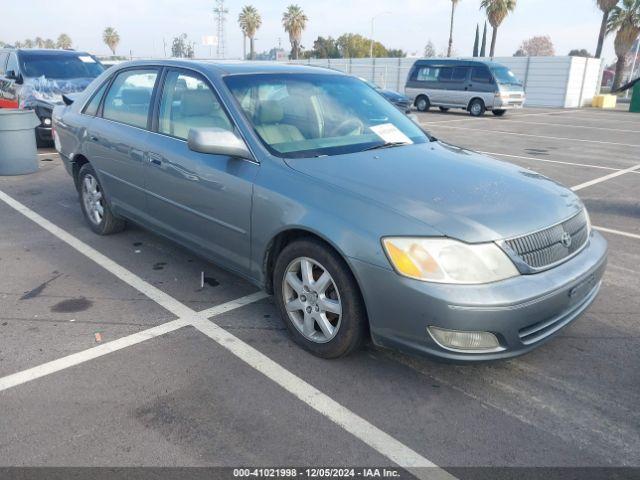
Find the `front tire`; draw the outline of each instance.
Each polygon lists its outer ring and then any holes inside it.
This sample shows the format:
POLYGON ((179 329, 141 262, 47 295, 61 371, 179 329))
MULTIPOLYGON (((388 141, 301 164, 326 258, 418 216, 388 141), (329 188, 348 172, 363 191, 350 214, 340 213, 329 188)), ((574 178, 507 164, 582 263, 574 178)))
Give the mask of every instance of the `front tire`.
POLYGON ((81 207, 86 220, 92 230, 99 235, 108 235, 122 231, 126 225, 123 220, 114 216, 104 195, 104 192, 93 167, 89 163, 85 163, 81 168, 78 174, 78 185, 81 207))
POLYGON ((506 110, 502 109, 493 109, 492 112, 494 116, 501 117, 505 115, 506 114, 506 110))
POLYGON ((484 103, 481 99, 474 99, 469 105, 469 111, 470 115, 476 117, 480 117, 484 115, 486 111, 486 107, 484 103))
POLYGON ((295 342, 318 357, 329 359, 346 356, 359 347, 365 337, 367 320, 364 305, 355 278, 342 258, 332 249, 320 241, 312 238, 294 241, 285 247, 276 261, 273 280, 276 302, 282 318, 295 342))
POLYGON ((423 95, 416 99, 415 105, 417 110, 421 112, 428 112, 431 107, 430 101, 428 97, 427 97, 423 95))

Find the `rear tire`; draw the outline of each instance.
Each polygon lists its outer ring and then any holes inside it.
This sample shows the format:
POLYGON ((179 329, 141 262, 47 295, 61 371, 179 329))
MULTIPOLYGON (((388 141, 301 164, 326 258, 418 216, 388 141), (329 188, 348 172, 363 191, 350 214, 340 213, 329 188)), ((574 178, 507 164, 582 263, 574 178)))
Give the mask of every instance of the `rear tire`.
POLYGON ((295 241, 284 248, 276 261, 273 280, 276 303, 285 324, 295 342, 318 357, 329 359, 346 356, 360 346, 366 334, 367 319, 364 304, 354 276, 344 261, 335 251, 319 240, 311 237, 295 241))
POLYGON ((99 235, 108 235, 122 231, 126 225, 124 220, 114 216, 106 199, 100 182, 91 164, 85 163, 81 168, 78 174, 78 188, 81 207, 86 220, 92 230, 99 235))
POLYGON ((506 110, 502 109, 496 109, 498 110, 493 109, 492 112, 494 116, 501 117, 505 115, 506 114, 506 110))
POLYGON ((486 111, 486 107, 484 103, 481 99, 473 99, 469 105, 469 111, 470 115, 476 117, 480 117, 484 115, 486 111))
POLYGON ((417 110, 421 112, 428 112, 431 107, 430 101, 428 97, 427 97, 423 95, 416 99, 415 105, 417 110))
POLYGON ((450 109, 451 108, 443 107, 439 107, 439 110, 444 113, 448 112, 450 109))

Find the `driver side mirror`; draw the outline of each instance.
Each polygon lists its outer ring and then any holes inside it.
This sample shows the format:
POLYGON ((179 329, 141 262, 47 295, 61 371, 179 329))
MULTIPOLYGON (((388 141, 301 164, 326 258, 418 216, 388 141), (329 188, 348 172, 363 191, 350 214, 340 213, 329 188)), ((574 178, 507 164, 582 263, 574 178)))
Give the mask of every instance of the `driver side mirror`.
POLYGON ((253 157, 244 141, 233 132, 220 128, 192 128, 189 132, 187 141, 189 149, 195 152, 233 157, 238 158, 253 160, 253 157))
POLYGON ((22 83, 22 79, 21 75, 17 73, 13 70, 8 70, 5 74, 6 79, 15 81, 18 85, 22 83))

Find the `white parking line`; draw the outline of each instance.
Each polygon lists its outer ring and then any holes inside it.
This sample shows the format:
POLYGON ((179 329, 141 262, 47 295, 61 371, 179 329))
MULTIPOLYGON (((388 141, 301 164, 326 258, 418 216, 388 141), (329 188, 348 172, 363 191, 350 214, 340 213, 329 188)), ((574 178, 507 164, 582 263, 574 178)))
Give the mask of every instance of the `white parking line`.
MULTIPOLYGON (((16 210, 107 270, 123 281, 147 296, 180 318, 168 324, 171 331, 184 326, 184 321, 193 326, 240 359, 267 377, 348 432, 398 465, 410 471, 417 477, 423 479, 453 480, 456 478, 427 459, 329 397, 246 343, 212 322, 208 321, 204 315, 210 315, 213 310, 222 313, 231 308, 223 305, 198 313, 150 284, 28 208, 0 190, 0 199, 16 210)), ((92 359, 96 353, 86 353, 80 352, 79 357, 69 360, 60 359, 60 363, 50 362, 47 367, 42 366, 42 375, 36 375, 37 371, 31 368, 31 373, 18 372, 12 382, 7 381, 9 386, 17 385, 17 380, 37 378, 92 359)), ((231 302, 240 306, 249 303, 245 298, 231 302)), ((110 353, 106 343, 97 353, 105 354, 110 353)), ((144 332, 140 332, 134 340, 144 341, 144 332)), ((123 338, 121 344, 116 350, 129 346, 123 338)), ((162 330, 163 325, 154 328, 162 330)))
POLYGON ((635 239, 640 240, 640 235, 638 234, 631 233, 613 229, 597 226, 593 226, 594 229, 604 232, 617 235, 624 236, 626 237, 635 239))
MULTIPOLYGON (((616 128, 607 128, 599 126, 572 125, 568 124, 557 123, 537 122, 530 122, 515 120, 511 118, 507 120, 498 120, 501 121, 505 121, 509 123, 516 123, 525 124, 533 126, 556 126, 569 128, 582 129, 591 129, 605 131, 610 131, 624 133, 633 133, 640 134, 640 130, 627 130, 616 128)), ((492 121, 498 121, 497 119, 492 121)))
POLYGON ((0 378, 0 392, 45 376, 55 373, 117 351, 140 343, 176 330, 190 324, 186 319, 178 319, 160 325, 89 349, 54 360, 23 371, 0 378))
POLYGON ((457 129, 464 130, 469 130, 482 133, 487 133, 504 135, 521 136, 525 137, 549 139, 576 142, 600 144, 633 147, 640 147, 640 144, 629 144, 596 140, 580 139, 564 137, 547 136, 512 132, 497 130, 490 130, 456 126, 442 125, 441 128, 457 129))
POLYGON ((598 165, 577 163, 573 162, 568 162, 541 158, 516 155, 499 153, 493 152, 487 152, 479 151, 477 152, 485 155, 500 156, 510 158, 514 158, 535 161, 567 165, 584 167, 607 170, 612 171, 620 171, 620 168, 607 167, 598 165))
MULTIPOLYGON (((539 116, 562 115, 572 113, 581 113, 583 110, 569 110, 565 111, 554 111, 548 112, 534 113, 516 114, 512 115, 513 118, 517 118, 535 116, 539 116)), ((469 116, 465 116, 465 118, 456 119, 422 123, 420 124, 425 126, 437 124, 441 124, 457 122, 466 121, 477 121, 481 119, 469 116)), ((485 120, 487 120, 490 118, 486 117, 485 120)), ((497 121, 497 119, 493 119, 497 121)))
POLYGON ((572 191, 578 191, 591 186, 631 172, 637 171, 640 167, 640 163, 639 165, 622 170, 588 181, 576 186, 572 187, 572 191))

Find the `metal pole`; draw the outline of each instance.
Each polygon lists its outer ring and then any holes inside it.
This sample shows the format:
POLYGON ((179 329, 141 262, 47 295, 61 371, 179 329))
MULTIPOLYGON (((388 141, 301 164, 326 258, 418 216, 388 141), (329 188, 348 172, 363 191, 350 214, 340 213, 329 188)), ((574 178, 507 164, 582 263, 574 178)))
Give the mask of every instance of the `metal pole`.
POLYGON ((376 18, 382 15, 389 14, 392 12, 386 11, 373 16, 371 19, 371 37, 369 57, 373 58, 374 37, 374 22, 376 18))
MULTIPOLYGON (((636 51, 633 60, 632 66, 628 80, 630 82, 633 78, 633 76, 635 69, 638 56, 640 53, 640 34, 636 40, 636 51)), ((625 93, 625 98, 628 98, 629 94, 629 88, 625 93)))

